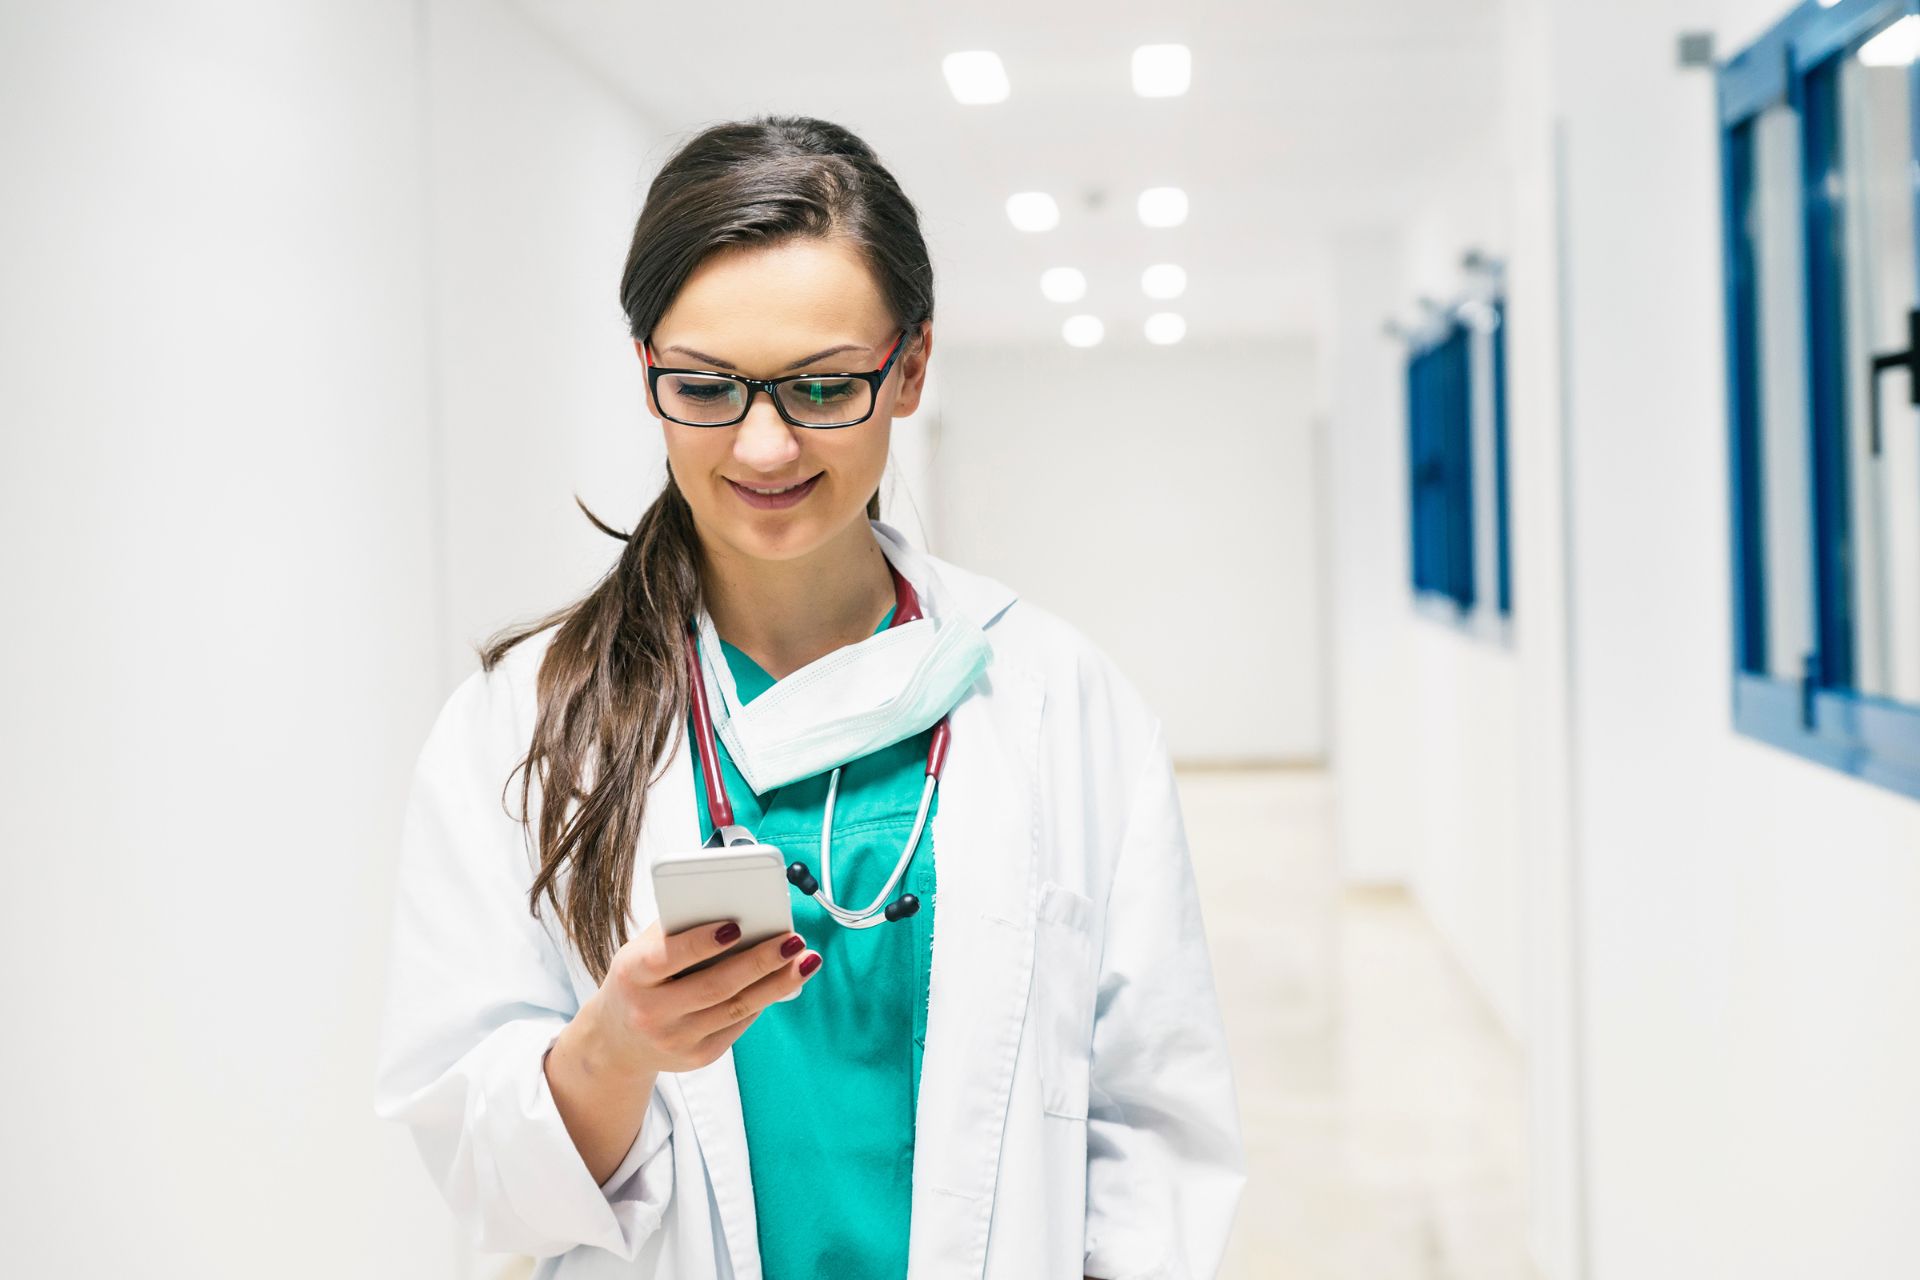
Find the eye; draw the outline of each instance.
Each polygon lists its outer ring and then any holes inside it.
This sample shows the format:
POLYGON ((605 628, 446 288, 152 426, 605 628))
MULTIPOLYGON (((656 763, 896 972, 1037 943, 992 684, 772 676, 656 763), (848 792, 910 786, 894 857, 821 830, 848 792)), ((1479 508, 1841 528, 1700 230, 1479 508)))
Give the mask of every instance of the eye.
POLYGON ((864 385, 850 379, 824 379, 797 382, 793 385, 805 402, 814 405, 828 405, 846 401, 856 395, 856 388, 864 385))
POLYGON ((732 385, 724 382, 679 380, 672 390, 673 395, 695 402, 714 402, 727 398, 733 390, 732 385))

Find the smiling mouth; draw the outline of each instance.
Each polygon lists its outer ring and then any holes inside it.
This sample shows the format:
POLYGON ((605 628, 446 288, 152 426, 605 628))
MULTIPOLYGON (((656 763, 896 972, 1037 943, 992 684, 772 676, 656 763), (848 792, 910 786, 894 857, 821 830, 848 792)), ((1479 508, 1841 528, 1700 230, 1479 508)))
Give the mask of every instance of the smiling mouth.
POLYGON ((763 496, 774 496, 790 492, 811 483, 813 478, 778 488, 763 488, 742 484, 736 481, 730 482, 752 493, 763 496))
POLYGON ((750 506, 765 510, 785 509, 802 501, 825 475, 823 471, 803 481, 783 486, 759 487, 747 485, 729 478, 727 482, 741 499, 750 506))

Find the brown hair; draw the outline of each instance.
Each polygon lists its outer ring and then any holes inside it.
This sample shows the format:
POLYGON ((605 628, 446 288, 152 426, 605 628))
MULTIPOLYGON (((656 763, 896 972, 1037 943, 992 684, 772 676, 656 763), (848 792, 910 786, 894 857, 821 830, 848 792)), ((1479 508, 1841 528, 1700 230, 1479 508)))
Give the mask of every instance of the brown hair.
MULTIPOLYGON (((692 513, 669 471, 665 486, 630 533, 616 532, 579 504, 595 527, 626 544, 615 565, 583 599, 543 618, 500 632, 480 648, 481 666, 489 672, 520 641, 557 624, 537 677, 537 714, 530 747, 513 772, 522 774, 520 822, 532 829, 528 800, 537 774, 541 797, 537 872, 529 893, 529 909, 537 918, 543 896, 555 906, 567 936, 598 982, 628 935, 628 903, 647 790, 660 776, 684 726, 689 693, 683 646, 686 628, 701 606, 700 548, 692 513)), ((698 264, 716 250, 809 237, 845 241, 864 255, 900 328, 916 328, 932 314, 932 269, 915 208, 867 143, 840 126, 812 118, 768 116, 709 127, 682 146, 654 177, 636 224, 619 289, 632 337, 645 338, 698 264)), ((868 516, 879 517, 878 491, 868 501, 868 516)))

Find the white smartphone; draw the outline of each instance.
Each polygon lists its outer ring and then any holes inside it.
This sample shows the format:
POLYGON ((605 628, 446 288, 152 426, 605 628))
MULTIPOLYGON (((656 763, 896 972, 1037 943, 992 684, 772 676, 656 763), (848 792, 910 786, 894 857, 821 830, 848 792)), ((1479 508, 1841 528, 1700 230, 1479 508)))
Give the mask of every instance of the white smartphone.
POLYGON ((715 847, 658 857, 650 868, 662 934, 675 934, 705 923, 733 920, 741 927, 741 938, 724 952, 681 971, 688 974, 793 929, 789 888, 780 852, 769 845, 741 843, 730 847, 715 847))

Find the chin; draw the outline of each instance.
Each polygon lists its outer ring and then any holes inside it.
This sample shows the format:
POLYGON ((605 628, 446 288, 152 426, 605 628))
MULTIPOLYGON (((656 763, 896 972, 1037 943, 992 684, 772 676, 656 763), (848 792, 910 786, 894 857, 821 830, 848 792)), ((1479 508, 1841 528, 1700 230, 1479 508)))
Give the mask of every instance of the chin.
POLYGON ((788 561, 802 558, 825 543, 828 539, 823 531, 795 522, 787 522, 783 528, 774 529, 759 526, 759 522, 747 522, 746 528, 736 526, 730 539, 738 551, 755 559, 770 561, 788 561))
MULTIPOLYGON (((760 560, 785 561, 803 558, 831 541, 845 522, 831 521, 812 515, 749 512, 728 521, 725 535, 738 552, 760 560)), ((864 510, 860 515, 864 522, 864 510)))

